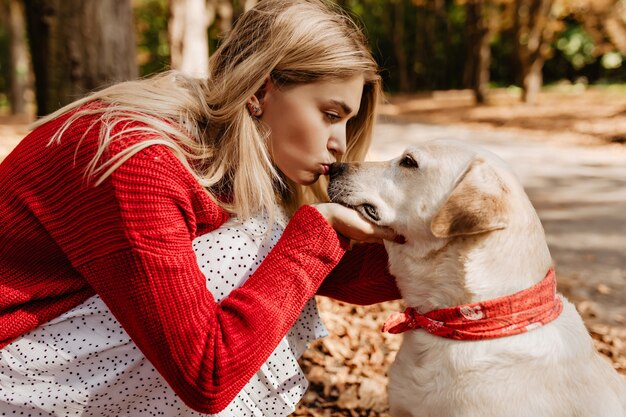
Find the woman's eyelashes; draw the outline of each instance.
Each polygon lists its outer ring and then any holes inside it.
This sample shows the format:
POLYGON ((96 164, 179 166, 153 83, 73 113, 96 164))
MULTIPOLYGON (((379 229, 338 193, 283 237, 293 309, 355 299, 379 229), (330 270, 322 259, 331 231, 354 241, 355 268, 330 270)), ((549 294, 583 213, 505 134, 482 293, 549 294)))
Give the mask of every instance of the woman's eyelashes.
POLYGON ((325 115, 327 119, 330 123, 335 123, 341 120, 343 118, 338 113, 334 112, 325 112, 325 115))

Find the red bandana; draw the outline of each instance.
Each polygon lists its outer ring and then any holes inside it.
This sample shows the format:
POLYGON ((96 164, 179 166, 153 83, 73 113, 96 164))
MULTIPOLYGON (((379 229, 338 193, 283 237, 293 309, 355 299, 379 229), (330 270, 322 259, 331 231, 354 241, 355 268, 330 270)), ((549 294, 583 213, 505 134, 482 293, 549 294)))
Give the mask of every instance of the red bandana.
POLYGON ((478 340, 508 336, 525 332, 541 326, 557 318, 561 312, 563 307, 561 300, 556 294, 556 279, 553 269, 550 269, 544 279, 536 285, 520 292, 508 296, 467 305, 440 309, 421 314, 414 308, 409 307, 402 313, 393 313, 382 327, 382 332, 398 333, 421 328, 434 335, 457 340, 478 340))

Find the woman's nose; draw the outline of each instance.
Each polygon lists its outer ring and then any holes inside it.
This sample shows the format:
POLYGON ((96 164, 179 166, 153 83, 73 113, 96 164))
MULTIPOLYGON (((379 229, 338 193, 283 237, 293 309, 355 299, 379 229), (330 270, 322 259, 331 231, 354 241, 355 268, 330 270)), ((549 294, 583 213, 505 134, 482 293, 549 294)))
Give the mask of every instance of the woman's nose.
POLYGON ((328 142, 328 149, 332 152, 339 155, 344 155, 347 150, 347 139, 346 126, 344 125, 338 126, 337 125, 337 129, 334 129, 328 142))

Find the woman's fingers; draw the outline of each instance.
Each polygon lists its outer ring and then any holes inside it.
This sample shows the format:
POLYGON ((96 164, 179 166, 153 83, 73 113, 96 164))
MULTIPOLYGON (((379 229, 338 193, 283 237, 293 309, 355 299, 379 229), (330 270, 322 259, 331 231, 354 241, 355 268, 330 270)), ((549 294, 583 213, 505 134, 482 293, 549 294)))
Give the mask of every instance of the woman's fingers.
POLYGON ((382 243, 382 240, 388 240, 402 243, 403 238, 397 234, 394 230, 388 227, 379 226, 367 220, 355 210, 335 203, 320 203, 314 205, 337 232, 350 239, 358 242, 369 243, 382 243))

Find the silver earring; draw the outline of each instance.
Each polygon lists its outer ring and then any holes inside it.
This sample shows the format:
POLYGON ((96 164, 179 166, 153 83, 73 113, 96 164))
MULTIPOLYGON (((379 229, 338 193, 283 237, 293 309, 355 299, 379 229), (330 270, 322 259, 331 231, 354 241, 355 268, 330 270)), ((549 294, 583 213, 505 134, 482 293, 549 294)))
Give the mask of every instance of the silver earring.
POLYGON ((251 115, 255 117, 257 117, 261 116, 262 112, 262 108, 259 106, 249 101, 247 103, 248 110, 251 115))

